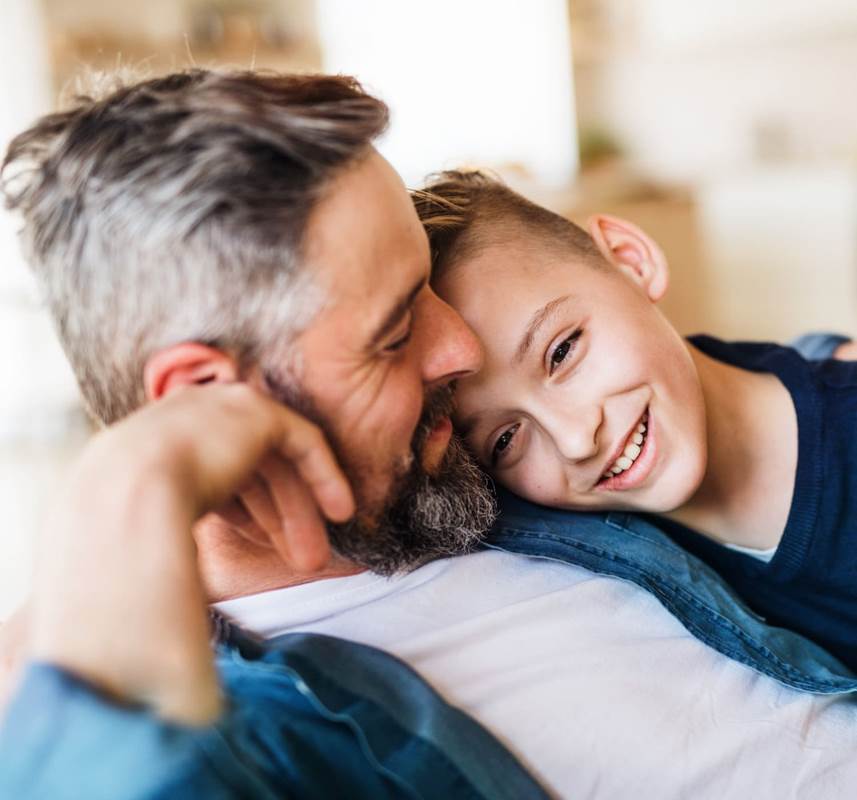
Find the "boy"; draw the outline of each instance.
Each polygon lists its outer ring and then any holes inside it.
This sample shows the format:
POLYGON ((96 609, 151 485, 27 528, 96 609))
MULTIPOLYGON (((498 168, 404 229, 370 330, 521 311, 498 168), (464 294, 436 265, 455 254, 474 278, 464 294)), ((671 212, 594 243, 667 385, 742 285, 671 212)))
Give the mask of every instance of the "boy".
POLYGON ((459 381, 455 423, 483 465, 503 485, 535 503, 579 510, 627 510, 661 515, 658 521, 678 542, 717 569, 750 604, 774 624, 787 626, 818 641, 853 668, 857 665, 857 541, 856 445, 851 434, 857 409, 857 365, 807 361, 790 348, 758 343, 727 343, 705 336, 682 339, 655 306, 669 285, 667 262, 657 244, 631 223, 602 214, 591 218, 587 231, 531 203, 484 174, 448 172, 414 199, 432 243, 434 289, 462 314, 484 342, 486 363, 478 374, 459 381))

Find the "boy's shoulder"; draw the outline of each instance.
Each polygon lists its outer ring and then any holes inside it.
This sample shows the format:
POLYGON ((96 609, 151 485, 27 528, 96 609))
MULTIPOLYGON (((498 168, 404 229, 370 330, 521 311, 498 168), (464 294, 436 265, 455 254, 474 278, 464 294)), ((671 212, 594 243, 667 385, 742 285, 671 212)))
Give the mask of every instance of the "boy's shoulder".
POLYGON ((712 358, 739 368, 761 372, 778 372, 783 369, 791 369, 805 370, 810 361, 797 352, 794 348, 769 341, 761 341, 739 340, 733 341, 721 339, 707 334, 697 334, 687 337, 687 341, 704 354, 712 358))
POLYGON ((837 346, 850 340, 846 337, 829 334, 811 334, 795 340, 788 345, 763 341, 727 341, 705 334, 698 334, 686 338, 692 345, 710 357, 739 368, 757 372, 768 372, 777 375, 793 394, 797 387, 813 385, 820 390, 828 388, 840 391, 852 390, 857 394, 857 361, 839 361, 831 357, 837 346))

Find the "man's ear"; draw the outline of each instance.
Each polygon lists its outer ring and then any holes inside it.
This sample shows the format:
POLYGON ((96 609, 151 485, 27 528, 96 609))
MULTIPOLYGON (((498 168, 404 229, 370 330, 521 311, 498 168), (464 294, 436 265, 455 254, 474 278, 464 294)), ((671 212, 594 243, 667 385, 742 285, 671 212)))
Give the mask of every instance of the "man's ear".
POLYGON ((144 367, 144 384, 147 400, 156 400, 183 386, 215 382, 230 383, 238 380, 239 372, 234 357, 218 349, 197 343, 188 342, 172 346, 158 352, 149 358, 144 367))
POLYGON ((669 281, 669 271, 666 258, 657 243, 638 227, 623 219, 603 214, 598 214, 589 218, 587 223, 588 231, 602 255, 608 262, 622 271, 644 289, 652 302, 658 302, 666 292, 669 281))

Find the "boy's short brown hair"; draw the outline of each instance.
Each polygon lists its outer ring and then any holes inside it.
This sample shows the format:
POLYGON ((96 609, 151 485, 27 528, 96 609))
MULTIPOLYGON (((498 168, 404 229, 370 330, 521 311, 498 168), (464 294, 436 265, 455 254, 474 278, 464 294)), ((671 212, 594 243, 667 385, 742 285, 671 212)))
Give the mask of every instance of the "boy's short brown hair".
POLYGON ((510 235, 517 236, 525 233, 536 236, 552 247, 558 247, 595 265, 602 263, 601 255, 589 234, 573 222, 527 199, 511 189, 498 178, 483 171, 448 170, 431 176, 424 189, 412 192, 412 200, 430 241, 433 274, 437 276, 479 249, 502 240, 510 235))

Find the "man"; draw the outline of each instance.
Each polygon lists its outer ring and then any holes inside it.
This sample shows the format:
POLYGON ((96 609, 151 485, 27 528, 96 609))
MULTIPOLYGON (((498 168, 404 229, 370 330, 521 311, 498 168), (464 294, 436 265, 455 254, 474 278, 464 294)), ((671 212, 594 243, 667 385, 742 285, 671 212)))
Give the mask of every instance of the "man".
MULTIPOLYGON (((772 683, 704 648, 634 588, 566 567, 491 550, 453 560, 440 557, 470 550, 491 518, 491 498, 448 432, 448 383, 479 367, 480 348, 460 319, 430 291, 428 245, 402 185, 368 142, 384 127, 384 108, 348 80, 194 72, 143 83, 44 120, 13 143, 5 169, 7 198, 25 219, 24 239, 90 407, 110 427, 92 442, 56 501, 39 558, 26 670, 9 709, 0 743, 0 786, 12 796, 434 796, 539 797, 543 792, 509 750, 557 794, 585 791, 619 795, 631 785, 654 794, 720 795, 764 776, 776 793, 777 767, 807 746, 823 753, 803 782, 821 796, 849 777, 857 733, 839 729, 840 706, 813 704, 814 722, 805 726, 809 698, 774 701, 772 683), (629 712, 609 726, 625 757, 650 737, 662 747, 620 770, 590 755, 617 709, 629 712), (275 640, 263 647, 222 621, 216 674, 209 647, 206 600, 275 640), (382 645, 403 657, 509 746, 449 705, 400 661, 345 639, 382 645), (757 754, 747 767, 710 773, 735 759, 714 745, 723 740, 757 754), (700 705, 694 675, 716 673, 718 708, 700 705), (640 682, 626 685, 640 707, 624 708, 628 641, 633 641, 640 682), (649 669, 665 638, 681 640, 681 656, 649 669), (617 702, 586 708, 581 695, 603 696, 602 674, 617 702), (693 732, 677 784, 668 765, 693 732), (601 605, 616 624, 608 642, 597 610, 601 605), (573 612, 593 592, 597 601, 585 616, 573 612), (792 738, 766 736, 766 720, 792 738)), ((539 531, 516 511, 523 550, 537 540, 561 549, 565 533, 547 518, 539 531)), ((854 688, 819 652, 809 649, 831 692, 854 688)), ((581 519, 576 529, 593 541, 617 523, 581 519)), ((770 635, 765 653, 776 655, 795 641, 770 635)), ((820 683, 779 659, 786 677, 820 683)), ((745 645, 764 633, 739 619, 745 645)))
MULTIPOLYGON (((60 665, 117 699, 146 702, 166 718, 196 724, 213 720, 220 709, 193 549, 183 528, 212 502, 210 464, 231 483, 246 477, 242 501, 195 526, 202 584, 210 601, 373 567, 391 573, 447 552, 466 550, 489 523, 493 506, 482 479, 457 446, 449 447, 448 383, 479 365, 480 347, 463 322, 429 290, 427 241, 399 179, 368 143, 386 124, 386 108, 347 79, 191 72, 120 89, 104 101, 85 100, 69 112, 47 118, 12 143, 5 169, 7 199, 24 215, 25 250, 43 285, 86 401, 100 421, 110 424, 147 400, 183 395, 145 414, 107 432, 84 459, 80 482, 72 478, 69 493, 82 499, 87 534, 68 524, 76 500, 58 504, 33 608, 30 657, 60 665), (261 395, 281 397, 323 424, 350 481, 350 490, 316 428, 261 395), (88 505, 106 473, 112 496, 131 509, 121 522, 107 509, 88 505), (264 521, 270 496, 284 509, 285 526, 268 540, 248 514, 264 521), (130 650, 115 649, 116 625, 136 630, 130 650), (133 575, 107 557, 109 551, 143 569, 133 575), (321 513, 340 524, 328 528, 337 553, 332 559, 321 513), (109 610, 113 622, 91 616, 96 607, 109 610), (142 588, 165 588, 138 604, 142 588), (88 620, 87 632, 67 624, 71 618, 88 620), (238 517, 245 540, 225 521, 238 517), (218 385, 191 392, 187 385, 209 383, 218 385), (160 489, 143 487, 155 472, 160 489), (274 443, 284 450, 262 458, 274 443)), ((529 788, 533 782, 510 760, 510 770, 529 788)), ((503 751, 477 732, 474 740, 503 751)), ((436 776, 438 791, 450 780, 436 776)))

